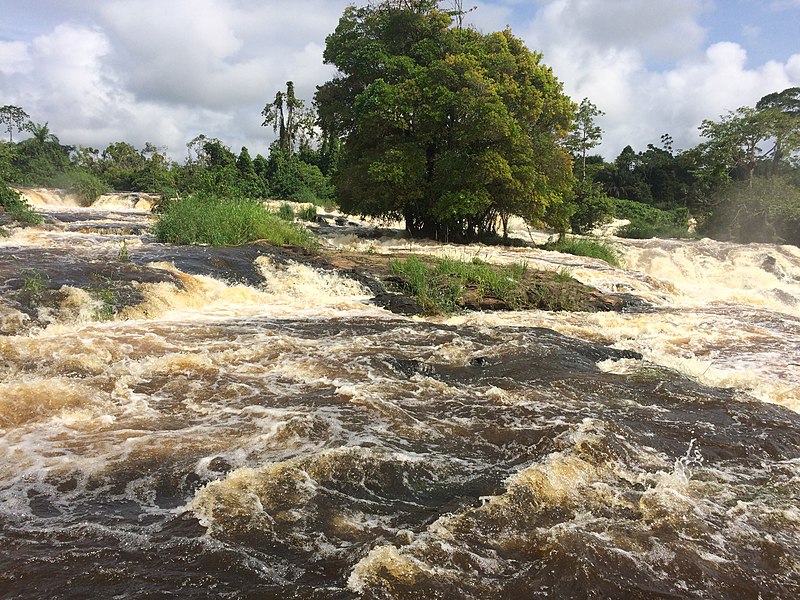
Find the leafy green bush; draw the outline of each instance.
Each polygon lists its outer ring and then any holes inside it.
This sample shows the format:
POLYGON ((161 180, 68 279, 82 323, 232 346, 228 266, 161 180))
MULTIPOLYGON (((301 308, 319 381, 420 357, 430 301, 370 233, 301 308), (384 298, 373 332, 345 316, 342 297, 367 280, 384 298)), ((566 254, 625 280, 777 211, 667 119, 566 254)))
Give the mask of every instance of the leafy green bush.
POLYGON ((95 175, 86 171, 77 169, 71 169, 56 176, 52 183, 57 187, 68 190, 78 196, 83 206, 89 206, 101 195, 111 190, 111 188, 106 182, 95 175))
POLYGON ((629 224, 622 227, 616 234, 621 237, 640 239, 646 239, 655 237, 666 238, 674 238, 689 237, 688 225, 689 215, 687 208, 680 207, 669 210, 664 210, 639 202, 628 200, 615 199, 613 201, 615 218, 630 220, 629 224))
POLYGON ((287 223, 266 209, 261 203, 250 200, 224 200, 216 197, 197 195, 169 203, 155 226, 154 233, 161 242, 181 244, 237 245, 261 239, 276 245, 293 245, 311 249, 316 248, 316 237, 304 228, 287 223))
POLYGON ((614 214, 614 207, 611 199, 604 192, 601 184, 586 180, 576 182, 574 189, 575 195, 574 199, 575 211, 570 218, 570 225, 573 233, 580 234, 587 234, 597 227, 605 223, 610 222, 614 214))
POLYGON ((613 266, 619 267, 621 264, 621 259, 618 251, 608 244, 601 241, 587 238, 568 237, 564 237, 554 242, 549 242, 540 247, 545 250, 561 252, 578 256, 583 256, 601 259, 613 266))
POLYGON ((304 162, 294 155, 289 155, 279 150, 272 148, 268 163, 270 189, 273 196, 280 199, 289 199, 301 202, 308 202, 319 205, 327 205, 333 203, 335 192, 328 177, 322 174, 318 167, 304 162))
POLYGON ((20 222, 30 224, 38 224, 42 222, 42 217, 33 211, 18 192, 9 187, 0 179, 0 206, 4 208, 14 219, 20 222))

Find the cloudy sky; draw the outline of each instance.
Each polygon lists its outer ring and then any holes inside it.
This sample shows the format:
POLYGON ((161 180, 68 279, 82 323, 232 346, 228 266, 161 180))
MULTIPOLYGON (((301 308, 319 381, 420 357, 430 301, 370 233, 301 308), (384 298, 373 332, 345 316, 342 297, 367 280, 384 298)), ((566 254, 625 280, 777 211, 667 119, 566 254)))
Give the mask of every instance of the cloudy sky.
MULTIPOLYGON (((142 149, 146 140, 166 149, 174 159, 184 160, 187 142, 200 133, 220 139, 237 152, 245 144, 253 155, 267 152, 273 130, 261 127, 261 109, 289 79, 294 80, 299 96, 311 101, 316 86, 334 75, 331 67, 322 63, 325 36, 333 30, 349 0, 0 0, 0 105, 19 105, 38 123, 46 122, 63 143, 104 148, 111 142, 125 140, 142 149)), ((587 96, 607 114, 598 121, 605 131, 600 153, 612 160, 627 143, 641 151, 668 132, 679 149, 698 143, 697 127, 704 118, 713 118, 742 105, 753 105, 762 95, 800 84, 800 0, 466 0, 464 6, 478 5, 468 18, 483 33, 509 26, 532 49, 541 52, 575 102, 587 96)))

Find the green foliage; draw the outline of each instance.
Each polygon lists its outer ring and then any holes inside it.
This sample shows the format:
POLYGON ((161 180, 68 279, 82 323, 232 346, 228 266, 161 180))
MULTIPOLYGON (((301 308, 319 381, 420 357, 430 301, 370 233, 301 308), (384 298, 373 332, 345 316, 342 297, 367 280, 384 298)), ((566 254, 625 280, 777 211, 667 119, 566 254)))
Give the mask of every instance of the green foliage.
POLYGON ((123 262, 127 262, 130 260, 129 251, 127 245, 126 240, 123 241, 117 255, 118 260, 123 262))
POLYGON ((584 238, 572 237, 566 236, 554 242, 549 242, 540 247, 545 250, 554 251, 575 255, 596 258, 604 261, 613 266, 617 267, 621 266, 621 258, 619 252, 610 245, 599 240, 584 238))
POLYGON ((317 206, 313 205, 309 205, 301 209, 298 213, 298 217, 302 220, 312 222, 316 221, 317 213, 317 206))
POLYGON ((758 170, 760 163, 770 164, 769 172, 774 173, 781 163, 789 162, 800 148, 800 88, 794 87, 762 97, 755 107, 741 107, 722 116, 717 121, 705 119, 700 127, 701 135, 708 139, 697 148, 706 165, 718 171, 722 171, 731 179, 752 181, 758 170))
POLYGON ((99 177, 87 171, 74 168, 70 168, 54 177, 52 182, 56 187, 70 191, 79 197, 83 206, 89 206, 101 195, 111 190, 110 186, 103 180, 99 177))
POLYGON ((712 213, 703 225, 702 232, 712 237, 744 243, 759 242, 788 243, 800 246, 800 188, 781 177, 756 177, 750 182, 740 182, 731 184, 717 194, 712 213))
POLYGON ((13 142, 13 130, 20 131, 24 129, 24 124, 30 117, 22 108, 12 105, 5 105, 0 108, 0 123, 5 127, 9 137, 9 142, 13 142))
POLYGON ((707 189, 717 184, 718 176, 704 168, 697 152, 673 152, 671 136, 664 134, 661 139, 662 148, 649 144, 646 151, 637 153, 630 146, 626 146, 614 162, 603 166, 595 173, 594 180, 602 185, 606 194, 612 197, 639 202, 664 208, 680 205, 695 208, 700 206, 707 189))
POLYGON ((98 274, 92 274, 96 284, 88 289, 87 291, 97 304, 94 311, 94 318, 99 321, 107 321, 113 319, 118 311, 120 300, 119 294, 112 279, 98 274))
POLYGON ((467 288, 471 288, 479 299, 488 296, 502 300, 512 306, 520 306, 527 299, 524 282, 527 266, 518 264, 505 266, 490 265, 477 259, 467 262, 447 258, 427 263, 414 255, 403 260, 391 261, 390 266, 393 272, 402 279, 405 290, 414 297, 427 314, 451 313, 457 309, 467 288))
POLYGON ((28 122, 24 128, 33 136, 16 144, 13 153, 13 166, 16 176, 14 183, 21 185, 36 185, 53 186, 54 182, 69 166, 69 147, 60 144, 59 139, 50 131, 47 122, 44 125, 28 122))
POLYGON ((343 144, 334 180, 344 211, 378 217, 404 217, 408 232, 445 239, 471 239, 495 230, 498 216, 519 215, 529 220, 550 219, 571 185, 571 160, 560 142, 570 126, 574 108, 551 71, 508 30, 483 36, 475 30, 451 27, 452 15, 438 10, 436 2, 391 5, 379 2, 363 8, 347 7, 334 33, 327 38, 324 59, 337 67, 341 75, 318 88, 316 100, 325 134, 341 136, 343 144))
POLYGON ((316 238, 304 228, 287 223, 274 214, 267 211, 261 203, 251 200, 225 200, 212 196, 195 195, 169 204, 156 223, 154 233, 161 242, 181 244, 236 245, 258 240, 263 240, 276 245, 293 245, 311 249, 316 248, 316 238))
POLYGON ((278 213, 278 217, 285 221, 289 222, 293 222, 295 218, 295 212, 293 207, 288 203, 282 203, 279 208, 278 213))
POLYGON ((23 283, 22 290, 36 300, 48 287, 48 276, 37 269, 31 269, 23 272, 23 283))
POLYGON ((274 132, 278 134, 277 146, 280 151, 288 155, 292 155, 298 143, 302 146, 306 146, 315 135, 315 118, 313 112, 304 107, 304 101, 295 96, 293 81, 288 81, 286 92, 277 92, 274 101, 266 105, 262 111, 264 118, 262 126, 272 125, 274 132))
POLYGON ((660 238, 681 238, 690 237, 688 226, 689 214, 686 208, 680 207, 669 210, 663 210, 638 202, 627 200, 613 199, 614 215, 619 219, 630 220, 629 224, 624 226, 617 232, 617 236, 637 239, 660 238))
POLYGON ((606 114, 597 108, 588 98, 584 98, 576 111, 572 130, 567 137, 566 145, 575 158, 580 158, 581 172, 580 177, 581 181, 586 180, 587 151, 599 144, 602 136, 602 129, 594 123, 595 118, 606 114))
POLYGON ((604 192, 601 185, 587 180, 576 180, 574 188, 574 201, 575 209, 570 219, 572 232, 578 234, 586 234, 602 224, 610 222, 614 214, 614 209, 612 201, 604 192))
POLYGON ((565 283, 570 281, 574 279, 571 271, 567 267, 563 267, 554 272, 553 277, 554 281, 561 283, 565 283))
POLYGON ((333 204, 334 190, 328 178, 322 174, 318 167, 304 162, 296 155, 289 155, 273 145, 268 162, 268 172, 272 196, 281 199, 294 200, 300 202, 309 202, 319 205, 333 204))
POLYGON ((134 146, 126 142, 116 142, 111 144, 103 151, 100 168, 103 178, 115 191, 134 191, 136 181, 145 166, 145 159, 134 146))
POLYGON ((0 181, 20 183, 22 177, 17 168, 17 144, 3 141, 0 141, 0 181))
POLYGON ((28 224, 38 224, 42 222, 42 217, 33 211, 17 191, 8 187, 0 178, 0 206, 11 215, 14 220, 28 224))

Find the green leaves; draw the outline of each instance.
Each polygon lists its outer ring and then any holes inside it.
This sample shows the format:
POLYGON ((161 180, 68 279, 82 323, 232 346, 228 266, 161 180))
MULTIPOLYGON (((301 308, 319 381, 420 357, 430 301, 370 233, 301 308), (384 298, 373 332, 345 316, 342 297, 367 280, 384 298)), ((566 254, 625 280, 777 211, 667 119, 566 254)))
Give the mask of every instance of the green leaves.
POLYGON ((475 31, 451 28, 451 16, 437 9, 437 2, 415 3, 386 1, 363 8, 347 8, 335 32, 328 37, 324 58, 337 67, 342 75, 320 87, 316 97, 322 123, 343 136, 343 148, 336 180, 344 210, 377 217, 405 216, 407 229, 412 233, 456 239, 468 239, 495 231, 498 215, 542 215, 568 191, 571 165, 559 142, 571 120, 572 106, 552 72, 509 31, 483 35, 475 31))

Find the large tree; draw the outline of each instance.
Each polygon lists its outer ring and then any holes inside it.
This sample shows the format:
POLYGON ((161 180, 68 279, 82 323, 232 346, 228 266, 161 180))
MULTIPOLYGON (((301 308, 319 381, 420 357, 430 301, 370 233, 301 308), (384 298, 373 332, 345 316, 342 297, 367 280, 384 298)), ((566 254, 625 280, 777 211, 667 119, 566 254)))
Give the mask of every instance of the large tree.
POLYGON ((450 239, 466 239, 495 230, 497 221, 515 213, 533 221, 564 213, 558 209, 571 185, 571 159, 562 145, 575 108, 548 67, 508 30, 486 35, 452 26, 452 14, 438 9, 438 2, 422 0, 388 0, 360 8, 347 7, 334 33, 327 37, 324 60, 338 68, 339 75, 319 88, 315 99, 326 134, 338 136, 343 143, 335 180, 341 206, 349 212, 378 217, 403 217, 410 233, 450 239))
POLYGON ((783 91, 766 95, 753 107, 742 107, 723 116, 717 121, 704 120, 700 128, 702 136, 709 140, 698 147, 705 154, 707 164, 725 166, 732 178, 752 181, 759 163, 770 160, 773 172, 778 164, 800 151, 800 88, 789 88, 783 91))
POLYGON ((279 150, 289 155, 295 153, 298 143, 301 147, 309 143, 314 134, 314 127, 315 118, 312 111, 306 108, 302 99, 296 97, 293 82, 289 80, 286 84, 286 92, 278 91, 273 102, 266 105, 262 111, 264 118, 262 126, 272 125, 274 132, 278 134, 277 142, 279 150))

